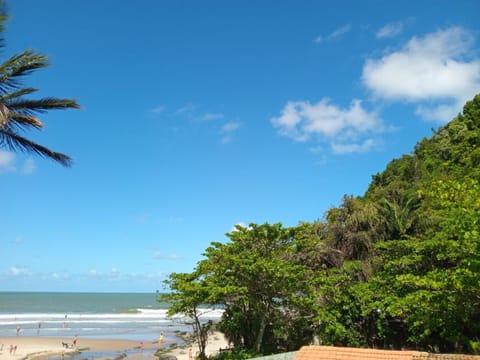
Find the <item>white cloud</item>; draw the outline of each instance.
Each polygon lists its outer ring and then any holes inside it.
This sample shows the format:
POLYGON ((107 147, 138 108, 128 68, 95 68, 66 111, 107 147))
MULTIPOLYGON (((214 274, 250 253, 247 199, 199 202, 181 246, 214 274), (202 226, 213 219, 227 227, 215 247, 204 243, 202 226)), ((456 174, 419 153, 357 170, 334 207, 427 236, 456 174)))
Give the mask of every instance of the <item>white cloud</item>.
POLYGON ((207 121, 213 120, 222 119, 224 118, 224 114, 220 113, 207 113, 202 116, 202 120, 207 121))
POLYGON ((377 31, 376 36, 378 38, 390 38, 395 36, 399 34, 403 31, 403 23, 401 22, 394 22, 396 23, 391 23, 387 24, 381 28, 377 31))
POLYGON ((184 106, 176 110, 175 113, 177 115, 189 116, 189 117, 193 116, 196 110, 196 106, 194 104, 190 103, 189 103, 184 106))
POLYGON ((320 43, 332 41, 337 40, 341 38, 347 33, 351 30, 351 25, 347 24, 346 24, 335 30, 329 34, 325 35, 326 36, 321 35, 317 36, 314 40, 315 43, 320 44, 320 43))
POLYGON ((417 109, 417 113, 427 119, 440 121, 444 122, 450 120, 460 111, 463 104, 480 90, 480 59, 467 59, 473 42, 472 35, 460 27, 452 27, 447 29, 434 32, 421 37, 414 37, 400 50, 389 53, 378 59, 370 59, 364 64, 362 79, 367 88, 378 98, 390 100, 403 100, 417 103, 429 101, 429 105, 422 104, 417 109))
POLYGON ((426 120, 435 121, 447 122, 453 119, 460 111, 464 103, 464 101, 459 100, 449 104, 441 104, 434 106, 422 105, 418 105, 415 114, 426 120))
POLYGON ((7 172, 14 172, 16 171, 15 162, 15 154, 11 152, 7 151, 0 150, 0 173, 7 172))
POLYGON ((166 109, 166 106, 162 105, 159 105, 157 106, 151 110, 152 113, 157 114, 163 113, 166 109))
POLYGON ((351 27, 349 24, 347 24, 337 29, 328 36, 332 39, 335 39, 341 37, 350 31, 351 27))
POLYGON ((373 144, 371 140, 367 141, 363 139, 368 134, 384 131, 384 127, 382 122, 375 112, 370 112, 363 108, 360 100, 353 100, 349 108, 343 109, 336 105, 331 103, 325 98, 314 104, 305 101, 289 102, 285 105, 280 116, 271 119, 273 126, 277 128, 279 133, 284 136, 292 138, 296 141, 303 142, 309 140, 314 137, 318 140, 327 141, 334 152, 341 153, 359 151, 365 151, 371 148, 373 144), (353 147, 352 143, 358 143, 359 141, 364 143, 353 147))
POLYGON ((242 222, 239 222, 233 226, 230 230, 230 234, 231 232, 235 232, 239 231, 239 228, 249 228, 249 227, 246 223, 242 222))
POLYGON ((0 150, 0 173, 8 173, 6 172, 14 173, 19 171, 23 174, 28 175, 32 174, 35 171, 36 167, 34 160, 32 158, 28 158, 24 163, 20 169, 17 169, 16 162, 16 157, 13 152, 5 151, 0 150))
POLYGON ((372 139, 367 139, 360 143, 354 143, 346 144, 336 143, 332 143, 331 145, 333 152, 338 154, 357 153, 364 153, 370 151, 376 144, 374 140, 372 139))
POLYGON ((22 168, 22 172, 27 175, 31 174, 35 171, 36 167, 34 160, 32 158, 28 158, 25 162, 22 168))
POLYGON ((225 144, 231 142, 233 134, 241 127, 241 124, 237 122, 228 122, 223 125, 220 131, 220 132, 222 136, 221 142, 225 144))
POLYGON ((240 124, 236 122, 228 122, 222 126, 222 133, 230 133, 235 131, 240 128, 240 124))
POLYGON ((45 278, 45 280, 55 280, 53 281, 67 280, 70 278, 70 274, 68 273, 51 272, 48 277, 45 278))
POLYGON ((31 274, 29 270, 25 267, 21 267, 13 266, 14 267, 10 267, 7 272, 7 275, 13 277, 21 277, 30 276, 31 274))
POLYGON ((158 250, 154 250, 152 257, 155 259, 160 260, 178 260, 183 258, 178 255, 174 254, 165 254, 158 250))

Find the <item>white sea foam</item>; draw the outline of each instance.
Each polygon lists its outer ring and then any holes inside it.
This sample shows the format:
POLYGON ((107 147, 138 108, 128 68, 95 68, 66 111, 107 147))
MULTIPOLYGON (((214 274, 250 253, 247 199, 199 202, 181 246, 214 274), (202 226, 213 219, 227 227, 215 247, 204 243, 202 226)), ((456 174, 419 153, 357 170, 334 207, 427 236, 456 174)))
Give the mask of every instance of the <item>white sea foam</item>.
MULTIPOLYGON (((179 331, 191 331, 191 320, 183 314, 168 317, 168 304, 157 302, 158 294, 141 294, 129 293, 121 294, 99 293, 14 293, 0 292, 0 336, 15 336, 17 327, 20 327, 20 335, 57 336, 65 337, 76 336, 108 338, 148 339, 157 340, 160 333, 164 333, 166 342, 171 341, 178 341, 173 334, 179 331)), ((201 320, 217 322, 221 317, 224 310, 204 307, 201 311, 201 320)))
MULTIPOLYGON (((139 308, 136 312, 120 313, 72 313, 68 314, 58 313, 34 313, 0 314, 0 336, 13 336, 18 326, 22 334, 27 335, 62 336, 71 336, 79 334, 90 337, 121 337, 126 333, 130 339, 132 334, 143 335, 150 333, 152 338, 156 338, 161 332, 170 331, 190 331, 192 320, 183 314, 177 314, 169 317, 166 309, 157 309, 139 308)), ((218 322, 224 312, 220 309, 201 309, 200 320, 218 322)))

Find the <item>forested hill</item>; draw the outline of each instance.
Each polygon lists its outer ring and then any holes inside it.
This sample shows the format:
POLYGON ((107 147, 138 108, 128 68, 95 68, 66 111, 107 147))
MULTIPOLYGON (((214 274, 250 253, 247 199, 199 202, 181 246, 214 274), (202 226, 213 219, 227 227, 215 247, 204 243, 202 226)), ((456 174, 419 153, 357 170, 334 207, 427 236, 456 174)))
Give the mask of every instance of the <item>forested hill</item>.
POLYGON ((406 347, 439 352, 479 352, 480 341, 480 98, 480 93, 464 105, 463 113, 441 128, 430 138, 419 141, 412 153, 391 161, 383 172, 375 175, 364 196, 356 198, 345 196, 341 205, 328 211, 323 243, 331 246, 331 254, 339 249, 341 255, 336 255, 335 271, 329 270, 324 274, 336 286, 340 284, 331 278, 333 273, 348 285, 333 291, 320 312, 332 321, 322 329, 325 341, 347 345, 402 348, 406 347))
POLYGON ((366 195, 369 199, 378 200, 396 192, 411 193, 435 180, 462 180, 466 177, 480 179, 480 93, 464 105, 463 114, 459 114, 456 118, 440 129, 429 139, 425 138, 417 143, 412 155, 405 155, 401 158, 391 161, 383 172, 374 176, 366 195))
MULTIPOLYGON (((265 354, 297 349, 302 345, 316 341, 321 343, 348 346, 401 349, 406 348, 437 352, 480 353, 480 94, 465 105, 462 113, 428 139, 421 140, 411 154, 391 161, 383 172, 376 174, 364 196, 344 196, 339 206, 328 210, 323 220, 314 223, 302 222, 297 227, 285 228, 280 223, 242 226, 227 234, 229 241, 212 243, 193 272, 188 274, 172 274, 166 282, 171 292, 160 300, 172 302, 171 313, 184 312, 195 318, 199 304, 221 304, 226 311, 218 327, 235 346, 234 359, 247 358, 240 355, 265 354)), ((198 324, 197 333, 206 336, 208 330, 198 324)))

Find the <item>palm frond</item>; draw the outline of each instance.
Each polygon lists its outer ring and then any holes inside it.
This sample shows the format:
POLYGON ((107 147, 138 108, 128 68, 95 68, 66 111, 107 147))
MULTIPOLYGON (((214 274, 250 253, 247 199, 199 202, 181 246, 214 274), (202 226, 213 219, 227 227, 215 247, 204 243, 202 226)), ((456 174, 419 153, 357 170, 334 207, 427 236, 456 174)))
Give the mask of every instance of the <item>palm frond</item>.
POLYGON ((9 117, 8 123, 4 128, 8 130, 23 128, 21 129, 31 128, 42 129, 43 125, 42 121, 36 117, 31 115, 22 114, 14 112, 10 112, 9 117))
POLYGON ((31 94, 39 90, 35 88, 23 88, 21 89, 15 90, 9 93, 7 93, 0 95, 0 103, 4 103, 9 101, 13 99, 19 98, 23 96, 31 94))
POLYGON ((76 109, 80 109, 81 107, 76 101, 75 99, 62 99, 50 97, 34 100, 26 100, 20 99, 13 101, 8 102, 7 106, 12 110, 14 110, 17 112, 27 114, 38 113, 42 113, 48 110, 57 109, 67 109, 71 108, 76 109))
MULTIPOLYGON (((35 100, 23 99, 24 96, 32 94, 38 89, 23 86, 23 77, 38 69, 49 66, 48 57, 31 50, 27 50, 21 53, 12 56, 0 64, 0 148, 6 147, 13 151, 18 151, 31 153, 54 160, 64 166, 68 167, 72 165, 73 161, 69 156, 51 150, 19 135, 17 131, 32 128, 40 129, 44 124, 34 115, 37 113, 42 113, 52 109, 77 109, 81 107, 74 99, 60 99, 51 97, 35 100)), ((4 46, 4 25, 8 18, 5 4, 5 0, 0 0, 0 51, 4 46)))
POLYGON ((49 65, 48 58, 44 55, 36 53, 32 50, 27 50, 22 53, 13 56, 0 65, 0 89, 3 93, 12 88, 18 88, 21 83, 21 77, 29 74, 34 70, 46 67, 49 65))
POLYGON ((22 137, 15 133, 4 129, 0 128, 0 147, 5 144, 10 150, 15 151, 20 151, 30 153, 34 153, 42 157, 51 159, 57 162, 66 167, 70 167, 74 161, 70 157, 64 154, 53 151, 32 141, 22 137))

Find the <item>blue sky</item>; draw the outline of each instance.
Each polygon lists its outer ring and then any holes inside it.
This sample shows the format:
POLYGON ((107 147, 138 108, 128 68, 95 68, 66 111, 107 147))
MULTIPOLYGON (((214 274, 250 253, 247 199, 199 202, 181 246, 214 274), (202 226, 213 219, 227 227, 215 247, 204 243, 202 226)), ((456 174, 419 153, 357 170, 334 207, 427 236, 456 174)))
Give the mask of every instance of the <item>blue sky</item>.
POLYGON ((152 1, 17 0, 8 2, 10 17, 5 34, 7 45, 2 54, 3 58, 30 48, 50 56, 52 66, 25 78, 26 84, 41 89, 37 95, 76 98, 84 109, 52 112, 41 117, 47 127, 41 133, 31 132, 25 135, 57 151, 69 154, 75 161, 73 168, 64 168, 48 160, 0 150, 1 209, 0 245, 0 291, 156 291, 170 272, 190 272, 212 241, 224 241, 235 224, 280 222, 286 226, 322 219, 327 209, 339 205, 342 195, 363 195, 373 175, 383 170, 389 161, 411 151, 416 143, 460 112, 464 102, 480 91, 479 2, 475 0, 397 1, 152 1))

